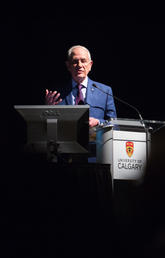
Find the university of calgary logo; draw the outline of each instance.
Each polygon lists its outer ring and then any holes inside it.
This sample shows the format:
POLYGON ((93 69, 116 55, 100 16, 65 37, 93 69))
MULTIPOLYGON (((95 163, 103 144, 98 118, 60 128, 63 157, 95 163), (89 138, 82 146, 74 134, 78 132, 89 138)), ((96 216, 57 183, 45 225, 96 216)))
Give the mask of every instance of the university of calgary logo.
POLYGON ((134 149, 134 143, 132 142, 126 142, 126 151, 129 157, 131 157, 133 153, 134 149))

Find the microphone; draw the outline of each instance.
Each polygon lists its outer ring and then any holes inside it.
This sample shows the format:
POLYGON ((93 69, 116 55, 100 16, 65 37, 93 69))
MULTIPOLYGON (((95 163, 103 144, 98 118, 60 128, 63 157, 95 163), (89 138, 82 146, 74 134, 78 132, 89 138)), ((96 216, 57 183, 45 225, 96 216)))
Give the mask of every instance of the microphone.
POLYGON ((145 125, 141 114, 140 113, 140 112, 136 107, 121 99, 111 94, 106 92, 106 91, 103 90, 94 83, 91 85, 96 88, 106 94, 113 97, 113 98, 122 103, 130 107, 135 110, 138 114, 141 122, 145 129, 145 125))

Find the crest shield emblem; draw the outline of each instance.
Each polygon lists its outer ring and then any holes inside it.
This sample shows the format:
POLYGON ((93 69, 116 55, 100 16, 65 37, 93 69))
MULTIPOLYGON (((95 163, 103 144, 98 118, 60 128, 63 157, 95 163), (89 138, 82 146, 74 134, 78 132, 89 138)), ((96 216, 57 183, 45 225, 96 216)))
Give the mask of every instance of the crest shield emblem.
POLYGON ((126 142, 126 151, 128 156, 131 157, 134 151, 134 143, 129 141, 130 142, 126 142))

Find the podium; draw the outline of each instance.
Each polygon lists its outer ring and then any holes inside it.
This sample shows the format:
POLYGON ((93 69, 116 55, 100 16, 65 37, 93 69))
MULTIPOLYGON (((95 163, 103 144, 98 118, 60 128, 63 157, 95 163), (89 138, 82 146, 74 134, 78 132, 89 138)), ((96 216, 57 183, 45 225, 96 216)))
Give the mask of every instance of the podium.
POLYGON ((106 164, 111 164, 111 173, 112 179, 123 180, 141 180, 144 175, 151 148, 151 144, 152 134, 158 130, 165 125, 164 121, 147 120, 125 119, 113 119, 105 125, 98 127, 96 131, 96 159, 97 163, 106 164))

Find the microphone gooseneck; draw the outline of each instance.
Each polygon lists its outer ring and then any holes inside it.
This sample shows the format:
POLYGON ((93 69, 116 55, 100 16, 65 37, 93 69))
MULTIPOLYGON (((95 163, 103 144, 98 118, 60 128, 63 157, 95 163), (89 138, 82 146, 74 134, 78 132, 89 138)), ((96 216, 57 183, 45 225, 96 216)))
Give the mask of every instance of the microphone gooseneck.
POLYGON ((130 107, 135 110, 138 114, 141 122, 145 129, 145 127, 144 121, 141 115, 139 110, 135 107, 127 102, 111 94, 106 92, 106 91, 103 90, 95 84, 94 83, 92 84, 93 86, 94 87, 106 94, 113 97, 113 98, 122 103, 130 107))

